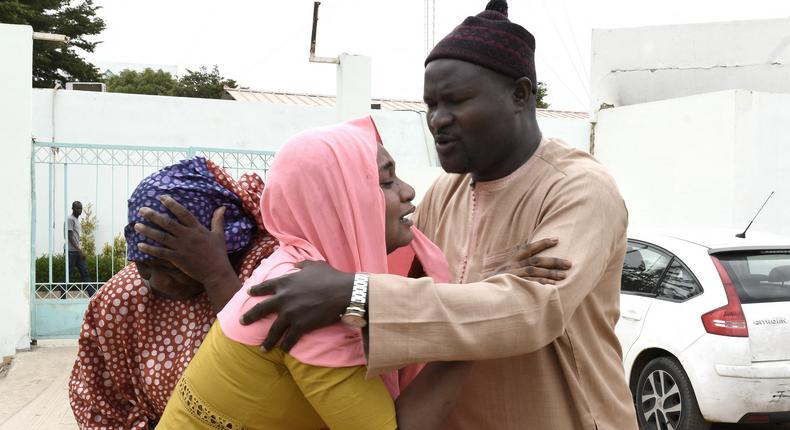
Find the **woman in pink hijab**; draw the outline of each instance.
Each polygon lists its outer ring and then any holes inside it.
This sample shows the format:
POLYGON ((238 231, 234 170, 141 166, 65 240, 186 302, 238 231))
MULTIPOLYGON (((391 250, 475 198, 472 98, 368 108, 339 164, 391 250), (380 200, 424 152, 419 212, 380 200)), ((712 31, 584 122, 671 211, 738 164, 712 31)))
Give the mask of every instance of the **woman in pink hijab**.
MULTIPOLYGON (((298 270, 300 261, 321 259, 341 270, 356 273, 383 273, 431 277, 438 282, 448 282, 451 274, 441 251, 413 226, 407 217, 413 210, 414 189, 396 176, 394 162, 382 145, 372 118, 366 117, 338 125, 310 130, 293 137, 275 157, 260 204, 261 215, 268 232, 279 241, 279 249, 263 262, 218 315, 217 320, 178 384, 156 429, 258 429, 331 430, 439 428, 459 395, 468 364, 452 362, 412 366, 367 379, 362 335, 356 323, 365 312, 365 304, 356 304, 352 294, 344 320, 305 335, 287 353, 278 347, 263 352, 259 346, 273 327, 276 314, 245 326, 238 321, 242 314, 269 297, 250 297, 248 287, 298 270)), ((190 250, 188 238, 179 239, 169 235, 167 248, 144 246, 140 250, 169 260, 197 279, 215 278, 217 259, 198 255, 214 255, 208 250, 190 250)), ((173 223, 163 217, 155 222, 164 226, 173 223)), ((169 207, 178 215, 184 208, 169 207)))
MULTIPOLYGON (((395 401, 419 370, 418 366, 367 379, 361 329, 341 322, 305 335, 288 353, 276 348, 265 352, 259 348, 275 318, 266 318, 246 327, 238 322, 242 314, 267 297, 248 296, 248 286, 298 270, 296 265, 303 260, 322 260, 349 272, 408 274, 409 264, 416 256, 425 274, 442 283, 450 280, 449 268, 441 251, 413 226, 406 216, 413 212, 414 190, 395 175, 394 162, 382 145, 372 119, 367 117, 338 125, 306 131, 292 138, 277 154, 269 172, 267 186, 261 198, 261 214, 268 231, 279 241, 279 248, 257 268, 241 290, 226 305, 176 387, 156 429, 204 428, 209 429, 393 429, 397 428, 395 401)), ((434 412, 437 425, 448 410, 466 372, 462 363, 436 363, 416 378, 431 389, 422 401, 435 403, 434 412)))

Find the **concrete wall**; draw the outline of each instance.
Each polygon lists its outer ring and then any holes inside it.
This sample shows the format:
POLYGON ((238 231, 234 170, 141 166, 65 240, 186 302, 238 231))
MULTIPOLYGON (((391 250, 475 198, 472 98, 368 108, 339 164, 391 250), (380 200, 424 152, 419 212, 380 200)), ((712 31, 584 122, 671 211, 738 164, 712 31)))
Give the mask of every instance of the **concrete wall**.
POLYGON ((578 149, 589 152, 590 148, 590 142, 591 124, 589 120, 561 118, 543 117, 538 116, 538 124, 544 137, 560 138, 568 144, 578 149))
POLYGON ((591 84, 594 113, 603 103, 621 106, 730 89, 746 89, 776 93, 790 93, 790 18, 778 19, 618 29, 593 30, 592 41, 591 84))
POLYGON ((338 120, 342 121, 357 118, 364 115, 370 110, 371 100, 371 68, 372 60, 369 56, 342 54, 338 57, 338 64, 336 68, 336 108, 338 115, 338 120))
POLYGON ((733 191, 737 204, 734 209, 734 220, 740 225, 746 225, 771 191, 776 192, 751 228, 790 235, 790 148, 787 136, 790 136, 790 94, 784 94, 737 91, 735 95, 735 115, 737 120, 735 130, 734 167, 732 171, 733 191))
POLYGON ((192 146, 268 150, 277 150, 292 135, 308 127, 331 124, 337 121, 334 108, 308 108, 297 106, 280 106, 224 100, 215 100, 74 91, 33 89, 33 134, 37 141, 44 142, 52 141, 71 143, 158 146, 192 146))
POLYGON ((735 90, 719 92, 604 110, 600 111, 596 128, 595 156, 613 172, 629 209, 631 225, 652 228, 669 228, 724 227, 744 228, 771 191, 777 193, 751 228, 781 234, 790 234, 790 167, 790 151, 782 137, 790 134, 790 95, 735 90))
MULTIPOLYGON (((337 122, 337 111, 332 108, 277 105, 220 100, 212 100, 56 90, 33 89, 33 135, 38 142, 54 142, 108 145, 129 145, 158 147, 189 146, 277 151, 291 136, 305 129, 337 122)), ((54 237, 53 249, 59 253, 64 243, 62 225, 72 199, 94 204, 99 222, 96 235, 98 248, 120 232, 126 218, 126 198, 138 181, 155 169, 117 169, 112 173, 110 167, 70 166, 67 190, 62 168, 54 168, 52 181, 53 197, 49 200, 48 183, 49 173, 46 166, 38 165, 35 170, 39 179, 37 202, 38 227, 36 234, 37 256, 47 252, 50 228, 54 237), (49 204, 55 208, 53 223, 47 226, 49 204)), ((373 113, 385 144, 403 171, 404 178, 414 182, 420 196, 440 171, 432 142, 420 114, 413 112, 378 111, 373 113)))
POLYGON ((0 24, 0 56, 3 64, 0 68, 0 91, 3 101, 0 105, 0 147, 3 153, 4 165, 0 172, 0 182, 4 184, 3 197, 3 211, 4 222, 0 223, 0 236, 3 242, 0 251, 0 358, 14 354, 17 349, 29 348, 30 314, 29 288, 31 263, 30 259, 31 233, 30 215, 31 211, 30 160, 31 114, 32 30, 29 26, 0 24))
MULTIPOLYGON (((337 110, 327 107, 277 105, 249 102, 55 90, 33 89, 33 135, 38 142, 52 142, 106 145, 129 145, 163 147, 185 147, 189 146, 277 151, 289 137, 305 129, 337 122, 337 110)), ((73 199, 95 204, 99 223, 96 235, 99 248, 119 232, 125 221, 126 198, 137 182, 153 170, 132 169, 128 174, 124 168, 111 174, 109 168, 70 166, 68 190, 64 188, 62 168, 55 169, 52 187, 55 195, 48 201, 47 168, 38 165, 36 172, 40 179, 37 203, 39 221, 36 236, 37 256, 48 251, 49 228, 54 236, 53 248, 58 253, 64 244, 62 227, 68 206, 73 199), (53 223, 47 226, 49 204, 55 208, 53 223)), ((408 111, 377 111, 373 114, 385 145, 397 162, 399 175, 416 187, 418 200, 441 171, 423 113, 408 111)), ((590 123, 585 120, 541 117, 538 122, 546 136, 561 137, 578 148, 588 151, 590 123)))

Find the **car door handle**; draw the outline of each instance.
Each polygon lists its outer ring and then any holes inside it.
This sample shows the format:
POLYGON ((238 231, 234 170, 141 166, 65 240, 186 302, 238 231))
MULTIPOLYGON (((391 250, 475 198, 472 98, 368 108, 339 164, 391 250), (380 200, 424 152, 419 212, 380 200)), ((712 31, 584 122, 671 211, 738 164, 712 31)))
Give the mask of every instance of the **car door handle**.
POLYGON ((625 319, 636 321, 638 321, 642 319, 642 315, 638 312, 635 310, 629 309, 622 311, 621 316, 624 320, 625 319))

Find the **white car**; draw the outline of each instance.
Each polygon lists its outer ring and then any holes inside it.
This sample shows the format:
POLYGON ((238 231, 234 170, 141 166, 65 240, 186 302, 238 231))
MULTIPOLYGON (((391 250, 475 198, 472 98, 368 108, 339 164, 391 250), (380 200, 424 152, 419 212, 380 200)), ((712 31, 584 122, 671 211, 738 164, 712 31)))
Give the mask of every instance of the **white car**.
POLYGON ((621 298, 621 316, 615 330, 623 348, 625 370, 633 395, 641 429, 658 430, 680 429, 689 430, 706 429, 710 422, 748 423, 771 423, 790 422, 790 238, 750 232, 743 238, 736 237, 736 231, 709 231, 677 234, 631 232, 623 272, 621 298))

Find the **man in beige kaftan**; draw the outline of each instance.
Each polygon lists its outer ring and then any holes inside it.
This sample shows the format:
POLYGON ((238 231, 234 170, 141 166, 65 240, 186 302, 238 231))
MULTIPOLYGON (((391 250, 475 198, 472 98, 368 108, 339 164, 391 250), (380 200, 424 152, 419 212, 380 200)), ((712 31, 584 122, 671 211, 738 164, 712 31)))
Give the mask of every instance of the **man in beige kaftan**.
POLYGON ((624 204, 611 177, 593 158, 554 139, 544 139, 533 156, 515 172, 497 180, 473 183, 470 175, 447 174, 440 178, 425 196, 416 214, 416 225, 446 253, 456 284, 433 284, 428 277, 417 280, 387 275, 371 275, 369 294, 369 366, 372 371, 418 362, 457 360, 475 360, 472 369, 446 429, 591 429, 636 430, 633 404, 624 378, 620 346, 613 329, 619 315, 619 286, 626 241, 627 216, 624 204), (486 276, 508 260, 523 243, 551 237, 559 238, 558 246, 542 253, 570 259, 573 264, 566 279, 547 286, 510 275, 486 276))
POLYGON ((355 289, 354 309, 367 305, 368 364, 371 374, 417 362, 470 361, 471 367, 458 396, 450 399, 444 429, 497 430, 637 430, 634 406, 623 370, 621 349, 613 328, 619 316, 620 277, 626 246, 627 210, 612 178, 591 156, 554 139, 543 137, 536 120, 537 86, 534 64, 535 39, 526 29, 509 21, 505 1, 492 0, 484 12, 468 18, 434 47, 426 61, 424 99, 428 109, 426 117, 442 167, 447 172, 429 189, 414 218, 416 225, 445 252, 454 278, 454 284, 434 284, 430 278, 412 279, 389 275, 370 275, 369 284, 356 283, 354 274, 340 272, 325 264, 307 265, 301 272, 251 288, 251 294, 276 294, 273 298, 244 317, 250 321, 272 312, 278 312, 277 331, 271 331, 263 346, 273 347, 283 335, 282 348, 288 350, 302 333, 338 321, 355 289), (521 245, 556 236, 560 244, 540 254, 570 260, 573 265, 564 279, 552 284, 528 280, 497 270, 516 256, 521 245))

